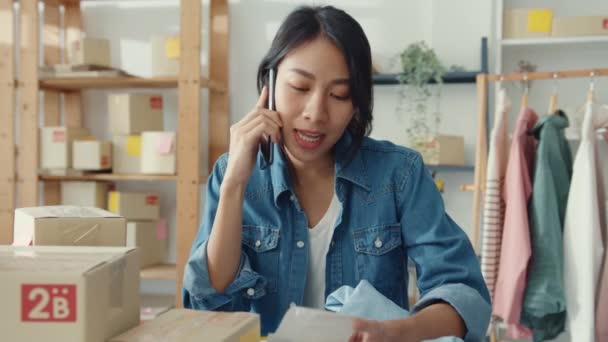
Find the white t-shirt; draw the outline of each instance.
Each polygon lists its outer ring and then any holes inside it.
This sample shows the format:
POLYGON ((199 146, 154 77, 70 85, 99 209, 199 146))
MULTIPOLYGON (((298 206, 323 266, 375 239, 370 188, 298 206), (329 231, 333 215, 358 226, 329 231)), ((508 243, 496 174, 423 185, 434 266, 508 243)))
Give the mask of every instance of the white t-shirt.
POLYGON ((306 283, 303 302, 303 306, 313 308, 324 309, 325 305, 326 258, 333 235, 336 220, 337 220, 341 210, 341 204, 336 194, 334 194, 328 209, 326 213, 315 227, 309 230, 309 256, 306 283))

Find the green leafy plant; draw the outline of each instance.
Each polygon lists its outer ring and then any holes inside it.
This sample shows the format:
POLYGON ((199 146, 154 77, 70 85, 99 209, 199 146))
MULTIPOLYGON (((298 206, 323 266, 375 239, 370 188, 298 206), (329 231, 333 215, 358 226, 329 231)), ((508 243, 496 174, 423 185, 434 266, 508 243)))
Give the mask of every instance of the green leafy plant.
POLYGON ((439 101, 443 79, 447 69, 439 59, 434 50, 426 45, 423 40, 409 45, 398 56, 401 72, 399 78, 401 86, 398 106, 396 110, 398 114, 406 114, 409 119, 409 126, 406 131, 411 144, 415 144, 420 140, 436 134, 440 123, 439 101), (435 104, 433 110, 429 110, 430 101, 433 96, 435 104), (437 84, 436 92, 432 89, 431 80, 437 84))

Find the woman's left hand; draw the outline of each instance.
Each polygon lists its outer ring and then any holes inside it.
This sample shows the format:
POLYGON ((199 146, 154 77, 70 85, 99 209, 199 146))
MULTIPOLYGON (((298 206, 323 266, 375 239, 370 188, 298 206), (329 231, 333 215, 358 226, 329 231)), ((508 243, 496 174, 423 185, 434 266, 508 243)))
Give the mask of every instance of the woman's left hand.
POLYGON ((404 324, 403 320, 385 321, 381 321, 357 319, 353 323, 353 333, 348 342, 405 342, 416 341, 415 336, 403 332, 404 324))

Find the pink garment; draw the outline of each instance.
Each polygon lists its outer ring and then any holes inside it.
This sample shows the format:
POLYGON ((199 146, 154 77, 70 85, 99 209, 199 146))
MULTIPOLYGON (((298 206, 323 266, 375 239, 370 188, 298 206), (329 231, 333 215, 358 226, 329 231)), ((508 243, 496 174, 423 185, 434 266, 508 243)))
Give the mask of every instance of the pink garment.
POLYGON ((534 127, 538 119, 537 115, 532 109, 526 108, 521 112, 516 124, 511 143, 503 193, 506 206, 504 222, 500 261, 497 280, 495 287, 493 314, 504 320, 507 326, 507 333, 511 338, 522 339, 532 338, 532 332, 520 323, 521 310, 526 282, 527 269, 531 253, 531 246, 528 216, 528 204, 532 190, 532 181, 536 152, 536 141, 533 136, 528 135, 527 132, 534 127))

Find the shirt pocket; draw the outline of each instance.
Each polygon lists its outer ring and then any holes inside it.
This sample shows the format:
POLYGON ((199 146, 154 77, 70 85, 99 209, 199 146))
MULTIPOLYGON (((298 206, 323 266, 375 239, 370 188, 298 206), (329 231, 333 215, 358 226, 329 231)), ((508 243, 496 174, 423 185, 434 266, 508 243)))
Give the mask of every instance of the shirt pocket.
POLYGON ((374 287, 385 295, 391 297, 396 291, 400 291, 403 287, 404 281, 404 273, 406 261, 402 240, 401 225, 397 223, 356 230, 353 233, 353 240, 355 252, 356 264, 359 280, 365 279, 369 281, 374 287))
POLYGON ((278 277, 280 250, 279 247, 280 233, 280 229, 275 227, 251 225, 243 225, 242 235, 243 251, 247 254, 252 270, 265 277, 268 283, 267 292, 273 293, 278 291, 278 277))

